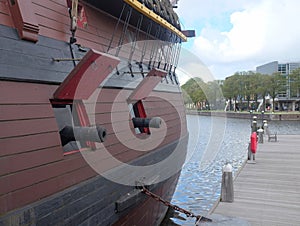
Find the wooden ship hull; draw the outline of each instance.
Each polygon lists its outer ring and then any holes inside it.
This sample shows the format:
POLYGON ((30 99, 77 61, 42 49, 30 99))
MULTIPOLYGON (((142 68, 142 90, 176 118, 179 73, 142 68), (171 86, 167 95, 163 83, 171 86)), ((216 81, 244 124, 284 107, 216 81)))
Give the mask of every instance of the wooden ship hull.
POLYGON ((157 9, 159 1, 112 0, 108 1, 84 0, 80 1, 64 0, 0 0, 0 7, 0 197, 0 225, 160 225, 168 207, 143 194, 141 187, 145 187, 167 201, 171 200, 186 155, 188 136, 182 95, 175 71, 179 55, 181 42, 185 40, 173 11, 162 5, 157 9))

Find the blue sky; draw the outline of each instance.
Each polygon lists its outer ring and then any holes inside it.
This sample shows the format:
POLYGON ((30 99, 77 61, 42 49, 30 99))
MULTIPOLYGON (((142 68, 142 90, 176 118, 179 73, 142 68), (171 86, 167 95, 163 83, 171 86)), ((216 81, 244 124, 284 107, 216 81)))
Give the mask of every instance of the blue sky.
MULTIPOLYGON (((277 60, 281 62, 300 62, 300 27, 297 22, 300 21, 300 1, 296 0, 209 0, 179 0, 177 12, 181 21, 183 29, 196 29, 196 37, 183 44, 183 48, 191 52, 207 67, 211 73, 210 76, 216 79, 222 79, 233 74, 238 71, 244 71, 255 70, 256 66, 273 61, 277 60)), ((191 76, 202 76, 200 71, 198 75, 196 70, 190 70, 191 76)))

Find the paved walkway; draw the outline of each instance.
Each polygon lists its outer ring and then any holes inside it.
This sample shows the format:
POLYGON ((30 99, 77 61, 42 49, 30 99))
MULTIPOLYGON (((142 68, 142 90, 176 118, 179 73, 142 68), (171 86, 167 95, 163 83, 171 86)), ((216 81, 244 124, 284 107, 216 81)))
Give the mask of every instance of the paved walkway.
MULTIPOLYGON (((246 220, 252 225, 300 225, 300 135, 278 135, 278 142, 269 142, 265 141, 263 144, 259 144, 258 151, 256 155, 256 164, 246 164, 234 182, 234 203, 228 203, 220 202, 214 211, 212 216, 227 216, 246 220)), ((236 224, 230 225, 239 225, 237 219, 236 224)))

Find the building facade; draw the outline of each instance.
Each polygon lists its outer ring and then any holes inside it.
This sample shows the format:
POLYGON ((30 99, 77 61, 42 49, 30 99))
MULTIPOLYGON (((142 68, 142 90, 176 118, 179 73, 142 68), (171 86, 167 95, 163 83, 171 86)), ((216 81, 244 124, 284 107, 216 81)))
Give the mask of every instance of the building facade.
POLYGON ((293 70, 300 68, 300 62, 296 62, 280 63, 278 61, 274 61, 256 67, 256 72, 259 73, 264 74, 271 75, 274 73, 279 73, 285 77, 286 79, 284 84, 283 84, 286 88, 279 93, 278 94, 277 99, 278 97, 278 106, 277 108, 281 110, 294 110, 299 108, 299 100, 300 98, 298 93, 297 96, 291 95, 291 84, 292 82, 289 75, 291 74, 293 70))
POLYGON ((256 71, 257 73, 266 74, 270 75, 277 72, 281 73, 283 75, 287 75, 291 74, 292 71, 298 68, 300 68, 300 62, 299 62, 279 63, 278 61, 275 61, 268 63, 256 67, 256 71))

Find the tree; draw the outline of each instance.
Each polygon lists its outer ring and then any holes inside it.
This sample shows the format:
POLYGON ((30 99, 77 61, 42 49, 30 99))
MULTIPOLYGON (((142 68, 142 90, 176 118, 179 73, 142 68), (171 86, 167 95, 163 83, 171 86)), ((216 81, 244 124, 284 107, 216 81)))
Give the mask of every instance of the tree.
POLYGON ((232 99, 234 100, 234 109, 232 110, 236 111, 237 109, 237 102, 238 100, 241 101, 243 100, 244 84, 244 76, 245 72, 238 73, 238 72, 233 75, 225 79, 223 87, 223 91, 224 97, 226 97, 230 102, 230 109, 231 111, 232 99))
POLYGON ((243 92, 244 98, 247 102, 247 109, 248 111, 253 110, 250 107, 250 103, 252 91, 252 87, 251 74, 249 74, 244 77, 243 89, 245 91, 243 92))
POLYGON ((219 85, 216 81, 211 81, 207 83, 206 90, 205 89, 206 96, 211 110, 212 109, 220 109, 220 102, 221 104, 223 100, 223 96, 222 91, 219 85))
POLYGON ((229 111, 231 111, 232 101, 232 99, 234 95, 232 87, 233 80, 232 76, 228 77, 227 77, 224 82, 223 87, 223 93, 224 97, 228 99, 229 101, 229 111))
POLYGON ((270 89, 271 77, 269 75, 257 74, 257 79, 260 81, 257 87, 257 92, 261 97, 263 100, 262 106, 261 110, 265 110, 266 106, 266 104, 265 97, 270 93, 270 89))
POLYGON ((189 103, 191 101, 193 102, 194 106, 198 106, 200 102, 206 101, 206 97, 204 91, 206 85, 203 81, 203 80, 197 77, 189 79, 183 86, 182 84, 181 88, 185 91, 183 92, 185 103, 189 103))
POLYGON ((285 78, 284 76, 277 72, 275 73, 273 73, 270 77, 270 84, 268 85, 269 87, 270 94, 272 98, 273 101, 272 110, 274 113, 274 109, 275 99, 278 94, 284 90, 285 78))
POLYGON ((290 73, 291 91, 291 97, 299 97, 300 95, 300 68, 293 70, 291 74, 290 73))

